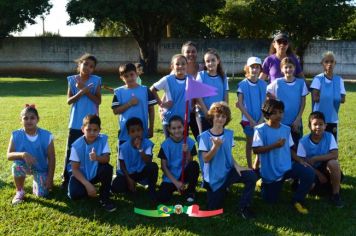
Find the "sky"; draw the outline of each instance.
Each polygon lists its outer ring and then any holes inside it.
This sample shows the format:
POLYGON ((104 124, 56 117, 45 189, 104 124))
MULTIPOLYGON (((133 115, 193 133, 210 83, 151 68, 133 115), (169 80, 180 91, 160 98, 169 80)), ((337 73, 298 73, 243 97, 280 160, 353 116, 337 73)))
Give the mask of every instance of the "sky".
MULTIPOLYGON (((86 36, 86 34, 94 29, 94 24, 90 22, 86 22, 81 24, 73 25, 68 25, 65 23, 69 20, 69 16, 66 9, 67 0, 50 0, 53 6, 50 11, 49 15, 45 15, 45 19, 44 23, 45 27, 45 31, 53 32, 54 33, 58 33, 62 36, 86 36)), ((41 35, 43 31, 43 26, 41 18, 39 16, 35 19, 37 23, 33 25, 27 25, 25 29, 21 32, 15 33, 12 35, 17 36, 32 36, 41 35)))

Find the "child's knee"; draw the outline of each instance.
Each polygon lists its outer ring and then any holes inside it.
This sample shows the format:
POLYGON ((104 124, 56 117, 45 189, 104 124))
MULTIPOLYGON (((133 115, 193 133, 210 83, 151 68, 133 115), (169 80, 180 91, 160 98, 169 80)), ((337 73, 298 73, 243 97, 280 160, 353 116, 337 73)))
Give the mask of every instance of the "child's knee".
POLYGON ((30 173, 30 170, 27 164, 26 163, 14 162, 12 166, 12 173, 14 177, 15 178, 26 177, 26 175, 30 173))
POLYGON ((49 192, 46 186, 47 178, 47 173, 34 173, 33 186, 33 194, 39 197, 44 197, 48 196, 49 192))
POLYGON ((329 160, 327 163, 327 167, 330 172, 335 172, 340 170, 340 166, 338 161, 336 160, 329 160))

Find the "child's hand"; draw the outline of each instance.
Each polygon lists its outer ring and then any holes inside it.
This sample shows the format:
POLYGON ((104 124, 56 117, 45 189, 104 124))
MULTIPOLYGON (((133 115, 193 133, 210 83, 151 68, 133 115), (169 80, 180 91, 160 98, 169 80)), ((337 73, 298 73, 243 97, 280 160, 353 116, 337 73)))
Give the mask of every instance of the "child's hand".
POLYGON ((24 152, 22 157, 23 161, 24 159, 27 165, 28 164, 30 166, 34 164, 35 162, 36 164, 36 160, 33 156, 32 158, 32 155, 26 152, 24 152))
POLYGON ((164 108, 168 109, 172 107, 173 105, 173 101, 168 101, 166 102, 162 102, 161 107, 164 108))
POLYGON ((282 138, 281 138, 275 143, 275 147, 278 148, 283 147, 286 141, 286 139, 282 138))
POLYGON ((292 123, 292 127, 293 131, 298 132, 299 134, 300 125, 301 127, 301 122, 300 118, 297 117, 295 121, 292 123))
POLYGON ((90 183, 86 184, 88 185, 85 185, 86 190, 89 197, 93 197, 93 198, 97 196, 96 189, 94 185, 90 183))
POLYGON ((133 140, 133 144, 135 148, 140 149, 141 148, 141 144, 142 140, 140 138, 136 138, 133 140))
POLYGON ((258 124, 253 120, 249 120, 250 124, 251 129, 252 128, 256 126, 258 124))
POLYGON ((80 76, 76 76, 75 79, 76 83, 76 87, 80 90, 84 88, 85 87, 85 83, 82 82, 80 78, 80 76))
POLYGON ((89 84, 81 89, 82 93, 85 94, 89 93, 91 88, 95 85, 92 83, 89 84))
POLYGON ((51 191, 53 187, 53 178, 47 178, 46 181, 45 186, 47 190, 48 188, 48 191, 51 191))
POLYGON ((313 158, 308 159, 310 158, 307 159, 305 160, 308 164, 312 166, 313 164, 314 166, 315 160, 314 162, 313 158))
POLYGON ((187 152, 188 150, 188 145, 183 143, 182 147, 183 145, 183 152, 187 152))
POLYGON ((136 192, 136 183, 132 178, 128 177, 127 179, 128 187, 129 191, 134 192, 136 192))
POLYGON ((133 95, 130 101, 131 106, 137 105, 139 102, 139 100, 134 96, 133 95))
POLYGON ((184 185, 181 181, 177 181, 174 183, 179 193, 181 193, 184 189, 184 185))
POLYGON ((213 146, 216 146, 218 148, 222 145, 223 141, 224 140, 218 137, 212 137, 210 138, 213 143, 213 146))
POLYGON ((89 154, 89 157, 91 161, 97 161, 97 156, 94 148, 94 146, 89 154))

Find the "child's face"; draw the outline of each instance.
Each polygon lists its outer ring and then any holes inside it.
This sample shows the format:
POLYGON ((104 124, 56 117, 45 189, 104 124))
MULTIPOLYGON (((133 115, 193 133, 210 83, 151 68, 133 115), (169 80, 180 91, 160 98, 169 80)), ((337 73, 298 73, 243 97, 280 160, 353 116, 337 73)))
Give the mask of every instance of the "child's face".
POLYGON ((138 68, 137 66, 136 72, 137 70, 137 75, 141 75, 144 74, 143 69, 142 65, 141 67, 140 65, 138 68))
POLYGON ((189 46, 185 46, 183 49, 183 54, 187 59, 188 63, 195 63, 197 59, 197 51, 195 47, 190 45, 189 46))
POLYGON ((21 117, 21 122, 25 130, 30 130, 35 129, 37 128, 37 124, 39 120, 37 116, 32 112, 27 112, 22 116, 21 117))
POLYGON ((137 139, 142 139, 143 135, 143 128, 139 125, 133 125, 129 127, 128 132, 129 135, 132 140, 137 139))
POLYGON ((182 138, 183 138, 184 127, 182 123, 180 121, 176 120, 171 122, 170 121, 169 132, 172 138, 176 139, 177 140, 181 139, 182 138))
POLYGON ((286 63, 288 64, 283 64, 285 65, 281 66, 281 71, 285 76, 285 77, 289 78, 294 76, 294 74, 295 68, 293 64, 289 63, 286 63))
POLYGON ((336 63, 334 58, 331 56, 326 57, 324 58, 322 63, 323 65, 324 70, 326 71, 330 71, 332 72, 334 68, 336 63))
POLYGON ((186 74, 187 65, 187 61, 183 57, 179 57, 174 59, 171 66, 176 76, 181 77, 185 76, 186 74))
POLYGON ((249 70, 251 77, 256 78, 258 77, 261 71, 261 65, 257 64, 253 64, 249 66, 249 70))
POLYGON ((87 143, 93 143, 99 134, 100 132, 100 128, 98 124, 88 124, 82 127, 82 131, 84 134, 85 140, 86 138, 87 143))
POLYGON ((280 123, 283 117, 284 113, 284 111, 277 109, 276 109, 272 111, 269 117, 269 120, 273 123, 280 123))
POLYGON ((84 60, 79 64, 79 68, 80 74, 87 75, 89 75, 93 73, 95 68, 95 62, 93 60, 87 59, 85 60, 84 60))
POLYGON ((321 136, 325 130, 326 129, 326 125, 324 121, 321 119, 315 118, 311 120, 310 123, 309 127, 313 135, 321 136))
POLYGON ((224 127, 226 123, 227 117, 225 114, 217 113, 214 114, 213 122, 213 126, 215 126, 224 127))
POLYGON ((211 72, 216 73, 218 65, 220 62, 217 57, 214 54, 208 53, 204 55, 204 59, 205 65, 207 68, 208 72, 211 72))
POLYGON ((129 71, 125 73, 123 73, 125 74, 121 76, 122 80, 124 81, 126 85, 136 83, 137 77, 137 73, 134 71, 129 71))

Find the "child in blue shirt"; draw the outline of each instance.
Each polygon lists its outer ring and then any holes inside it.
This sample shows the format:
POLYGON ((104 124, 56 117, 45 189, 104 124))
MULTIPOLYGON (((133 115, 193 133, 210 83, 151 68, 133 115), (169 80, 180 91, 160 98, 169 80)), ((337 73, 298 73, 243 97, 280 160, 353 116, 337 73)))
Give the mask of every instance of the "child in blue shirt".
POLYGON ((119 71, 120 77, 125 83, 125 85, 117 88, 114 91, 114 95, 112 103, 112 110, 115 115, 119 114, 119 130, 118 137, 120 145, 131 139, 126 128, 126 123, 129 119, 133 117, 137 117, 141 119, 143 126, 143 138, 149 138, 153 137, 154 121, 154 108, 153 105, 157 104, 154 96, 150 90, 146 86, 137 84, 137 74, 135 65, 131 63, 119 66, 119 71))
POLYGON ((66 189, 70 176, 69 170, 71 168, 68 164, 71 150, 71 146, 73 142, 83 135, 81 128, 83 119, 87 115, 94 114, 98 115, 99 111, 99 106, 101 103, 101 90, 102 78, 92 74, 93 73, 97 64, 97 60, 95 56, 89 54, 85 54, 78 59, 77 60, 78 66, 77 70, 79 74, 67 77, 68 84, 67 99, 68 105, 71 105, 69 127, 69 133, 66 150, 66 156, 62 176, 63 180, 62 187, 66 189))
POLYGON ((294 62, 291 58, 285 57, 287 58, 282 59, 280 66, 284 77, 276 79, 272 83, 267 86, 267 96, 270 98, 277 99, 283 102, 284 106, 284 114, 281 123, 287 125, 291 127, 291 132, 293 140, 296 148, 299 140, 303 135, 302 116, 305 106, 306 96, 309 92, 304 79, 294 77, 294 72, 296 67, 294 62))
POLYGON ((42 197, 46 197, 53 186, 53 181, 55 166, 55 152, 52 134, 48 131, 40 128, 37 125, 39 121, 39 117, 37 109, 32 105, 26 105, 26 107, 22 110, 20 115, 23 128, 13 131, 10 140, 7 152, 7 159, 13 161, 12 171, 16 188, 16 194, 12 200, 12 204, 17 204, 23 202, 25 195, 24 187, 25 179, 28 174, 32 174, 34 178, 33 181, 33 194, 42 197))
POLYGON ((331 199, 332 203, 338 208, 342 208, 343 204, 340 197, 340 183, 342 178, 342 174, 338 160, 338 147, 334 137, 330 132, 325 132, 326 125, 323 113, 317 111, 311 113, 309 116, 309 126, 311 133, 305 136, 300 140, 297 151, 298 157, 302 158, 313 167, 316 177, 316 186, 314 187, 324 188, 331 185, 332 194, 331 199))
POLYGON ((264 200, 270 203, 274 203, 278 202, 279 195, 282 189, 283 183, 285 179, 291 178, 299 180, 299 184, 291 202, 298 212, 302 214, 308 214, 308 210, 303 206, 305 197, 311 188, 314 180, 314 172, 310 165, 300 158, 298 158, 292 148, 294 144, 291 135, 290 127, 281 123, 282 118, 283 118, 284 106, 283 102, 273 99, 265 100, 262 110, 266 122, 255 127, 255 129, 252 146, 254 153, 258 154, 260 162, 260 172, 262 180, 262 196, 264 200))
POLYGON ((343 79, 339 76, 334 74, 334 68, 336 64, 335 55, 329 51, 324 54, 321 62, 324 68, 324 72, 314 77, 311 85, 312 93, 312 99, 313 103, 312 110, 315 111, 319 111, 323 113, 325 117, 326 124, 326 131, 331 132, 334 136, 337 142, 337 135, 338 123, 339 119, 338 114, 340 104, 345 103, 346 93, 343 79))
POLYGON ((198 162, 194 161, 193 158, 197 153, 195 143, 191 138, 187 137, 187 141, 185 145, 183 142, 184 122, 182 118, 178 116, 173 116, 169 122, 168 129, 171 135, 162 144, 158 156, 161 160, 161 168, 163 172, 162 182, 157 196, 158 202, 166 202, 170 200, 174 191, 186 194, 188 202, 193 202, 195 199, 195 195, 196 187, 199 175, 199 166, 198 162), (183 152, 185 152, 184 181, 182 179, 182 164, 183 152), (184 184, 188 182, 188 188, 184 190, 184 184))
POLYGON ((99 202, 107 212, 112 212, 116 210, 115 205, 109 200, 110 194, 110 189, 113 171, 113 167, 109 164, 110 158, 110 151, 108 143, 108 138, 105 134, 100 134, 101 124, 100 118, 96 115, 87 115, 83 120, 82 131, 84 135, 75 141, 72 145, 71 155, 70 158, 72 170, 72 175, 70 178, 68 188, 68 196, 73 200, 81 199, 88 196, 94 198, 98 195, 94 184, 100 182, 99 195, 99 202))
POLYGON ((254 131, 254 127, 264 121, 261 109, 264 102, 266 98, 266 89, 267 85, 266 82, 258 78, 261 71, 261 67, 262 63, 261 59, 257 57, 251 57, 247 59, 247 63, 244 69, 247 77, 238 84, 237 94, 238 100, 236 105, 240 110, 242 114, 242 120, 240 123, 246 136, 246 144, 245 148, 247 163, 249 168, 253 168, 252 161, 252 139, 254 131))
POLYGON ((143 124, 140 118, 132 117, 126 123, 126 128, 129 134, 130 140, 121 145, 119 152, 117 175, 112 182, 111 190, 113 193, 136 192, 136 182, 144 184, 148 184, 150 196, 152 200, 155 200, 155 189, 158 176, 158 165, 152 161, 153 152, 152 154, 154 144, 148 139, 143 136, 143 124))
POLYGON ((208 120, 213 124, 212 128, 202 133, 199 137, 199 159, 204 181, 204 186, 207 190, 207 209, 218 209, 223 207, 223 203, 226 193, 226 189, 235 183, 244 183, 245 186, 239 204, 239 212, 243 218, 254 218, 254 215, 250 207, 255 187, 257 177, 255 173, 250 169, 239 166, 234 159, 232 155, 232 148, 234 145, 234 140, 233 131, 225 128, 225 127, 231 120, 231 112, 229 106, 224 102, 218 102, 212 104, 208 112, 208 120))

